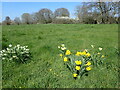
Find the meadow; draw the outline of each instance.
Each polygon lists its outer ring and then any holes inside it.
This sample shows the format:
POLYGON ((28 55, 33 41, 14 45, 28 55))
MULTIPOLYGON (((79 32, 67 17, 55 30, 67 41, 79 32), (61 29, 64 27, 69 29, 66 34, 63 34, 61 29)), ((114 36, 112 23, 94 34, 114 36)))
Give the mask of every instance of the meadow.
POLYGON ((18 44, 23 45, 27 45, 29 48, 32 55, 32 59, 28 62, 23 64, 17 64, 13 62, 9 62, 5 60, 2 61, 2 73, 3 77, 2 80, 2 84, 3 88, 117 88, 118 86, 118 52, 117 54, 118 46, 118 25, 116 24, 64 24, 40 24, 35 25, 15 25, 5 26, 5 24, 2 28, 2 41, 3 49, 7 47, 9 44, 16 45, 18 44), (70 50, 74 51, 91 48, 91 45, 95 45, 97 47, 101 47, 103 48, 103 52, 106 56, 106 58, 103 65, 97 68, 92 68, 88 76, 85 76, 80 79, 76 79, 76 80, 72 77, 72 73, 64 66, 62 57, 61 59, 59 55, 58 45, 62 44, 63 42, 70 50))

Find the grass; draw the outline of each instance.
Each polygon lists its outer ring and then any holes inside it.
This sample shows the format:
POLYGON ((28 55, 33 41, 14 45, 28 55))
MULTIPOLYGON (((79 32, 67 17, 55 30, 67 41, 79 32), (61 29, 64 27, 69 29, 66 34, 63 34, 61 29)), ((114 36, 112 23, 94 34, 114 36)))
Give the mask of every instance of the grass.
POLYGON ((2 39, 3 37, 2 43, 3 41, 3 49, 9 45, 10 44, 16 45, 17 44, 24 45, 28 45, 31 51, 33 57, 29 63, 23 64, 16 64, 12 62, 3 61, 3 71, 3 88, 117 88, 118 86, 118 60, 116 50, 118 46, 118 25, 116 24, 105 24, 107 25, 102 24, 98 25, 82 24, 81 25, 77 24, 68 25, 62 24, 55 25, 49 24, 41 25, 19 25, 3 26, 2 39), (75 80, 72 77, 72 73, 64 66, 63 61, 59 56, 58 54, 59 52, 57 46, 61 44, 62 43, 63 43, 71 50, 79 50, 83 49, 90 48, 90 45, 94 45, 97 47, 103 47, 103 53, 107 55, 105 62, 102 66, 97 68, 93 68, 89 75, 87 76, 82 77, 81 79, 75 80), (49 70, 52 69, 52 71, 49 70))

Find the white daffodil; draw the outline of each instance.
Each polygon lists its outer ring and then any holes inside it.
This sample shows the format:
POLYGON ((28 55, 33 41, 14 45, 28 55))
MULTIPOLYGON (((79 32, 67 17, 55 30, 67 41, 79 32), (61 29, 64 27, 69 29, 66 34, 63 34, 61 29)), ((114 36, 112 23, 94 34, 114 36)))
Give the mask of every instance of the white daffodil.
POLYGON ((13 58, 16 58, 18 56, 13 56, 13 58))
POLYGON ((29 51, 29 49, 26 49, 26 51, 29 51))
POLYGON ((2 52, 5 52, 5 50, 2 50, 2 52))
POLYGON ((60 48, 60 46, 57 47, 60 48))
POLYGON ((66 47, 61 47, 61 50, 66 50, 66 47))
POLYGON ((7 54, 4 54, 5 57, 7 54))
POLYGON ((63 44, 60 45, 63 47, 65 47, 65 45, 63 44))
POLYGON ((10 50, 8 47, 7 50, 10 50))
POLYGON ((102 49, 100 46, 99 48, 100 52, 102 49))
POLYGON ((9 46, 10 47, 12 47, 11 43, 9 46))
POLYGON ((5 58, 2 58, 2 60, 5 60, 5 58))
POLYGON ((20 47, 19 43, 17 46, 18 47, 20 47))

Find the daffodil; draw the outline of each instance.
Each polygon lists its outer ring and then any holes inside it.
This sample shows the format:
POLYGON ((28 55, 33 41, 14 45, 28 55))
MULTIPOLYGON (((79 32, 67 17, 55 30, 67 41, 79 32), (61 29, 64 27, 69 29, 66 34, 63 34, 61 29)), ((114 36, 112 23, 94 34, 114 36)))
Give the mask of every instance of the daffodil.
POLYGON ((101 57, 104 58, 106 56, 102 55, 101 57))
POLYGON ((74 73, 73 76, 73 77, 77 77, 78 74, 74 73))
POLYGON ((99 48, 100 52, 102 49, 100 46, 99 48))
POLYGON ((88 66, 91 65, 91 62, 88 61, 86 65, 88 66))
POLYGON ((91 67, 86 67, 86 70, 89 71, 91 70, 91 67))
POLYGON ((57 47, 60 48, 60 46, 57 47))
POLYGON ((70 50, 67 50, 65 54, 68 55, 72 54, 71 53, 70 50))
POLYGON ((63 47, 65 47, 65 45, 63 44, 60 45, 63 47))
POLYGON ((61 50, 66 50, 66 47, 61 47, 61 50))
POLYGON ((75 62, 77 65, 81 65, 83 63, 80 61, 76 61, 75 62))
POLYGON ((60 57, 64 56, 62 55, 64 54, 59 54, 60 57))
POLYGON ((81 54, 81 52, 77 52, 76 55, 76 56, 80 56, 81 54))
POLYGON ((87 53, 86 56, 89 57, 90 57, 90 53, 87 53))
POLYGON ((65 62, 69 60, 68 59, 67 57, 64 57, 64 60, 65 62))
POLYGON ((76 66, 75 68, 76 70, 80 70, 80 66, 76 66))
POLYGON ((96 53, 99 55, 100 55, 100 53, 96 53))
POLYGON ((49 70, 52 71, 52 69, 49 70))
POLYGON ((82 55, 86 55, 86 52, 84 51, 83 50, 82 55))

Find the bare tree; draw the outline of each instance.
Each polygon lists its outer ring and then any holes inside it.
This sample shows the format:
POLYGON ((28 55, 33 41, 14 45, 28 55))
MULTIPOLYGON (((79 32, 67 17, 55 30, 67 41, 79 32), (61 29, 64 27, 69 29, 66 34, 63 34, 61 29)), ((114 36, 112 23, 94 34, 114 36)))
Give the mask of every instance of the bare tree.
POLYGON ((117 12, 118 10, 118 3, 116 2, 89 2, 87 3, 82 3, 82 6, 80 6, 76 7, 76 13, 75 13, 79 19, 81 19, 82 22, 82 18, 83 19, 87 17, 92 17, 94 21, 95 20, 96 20, 100 22, 101 23, 109 23, 109 17, 111 17, 115 18, 115 15, 119 13, 117 12))
POLYGON ((51 23, 52 22, 53 14, 51 10, 46 8, 41 9, 37 14, 36 12, 36 16, 39 21, 39 22, 44 23, 51 23))
POLYGON ((70 13, 69 13, 68 9, 64 8, 59 8, 55 10, 54 15, 56 17, 67 17, 65 16, 69 17, 70 13))
POLYGON ((21 18, 22 16, 22 22, 26 24, 32 24, 33 22, 31 15, 29 13, 26 13, 22 14, 21 18))
POLYGON ((17 25, 21 24, 21 21, 19 17, 16 17, 14 20, 14 21, 17 25))

